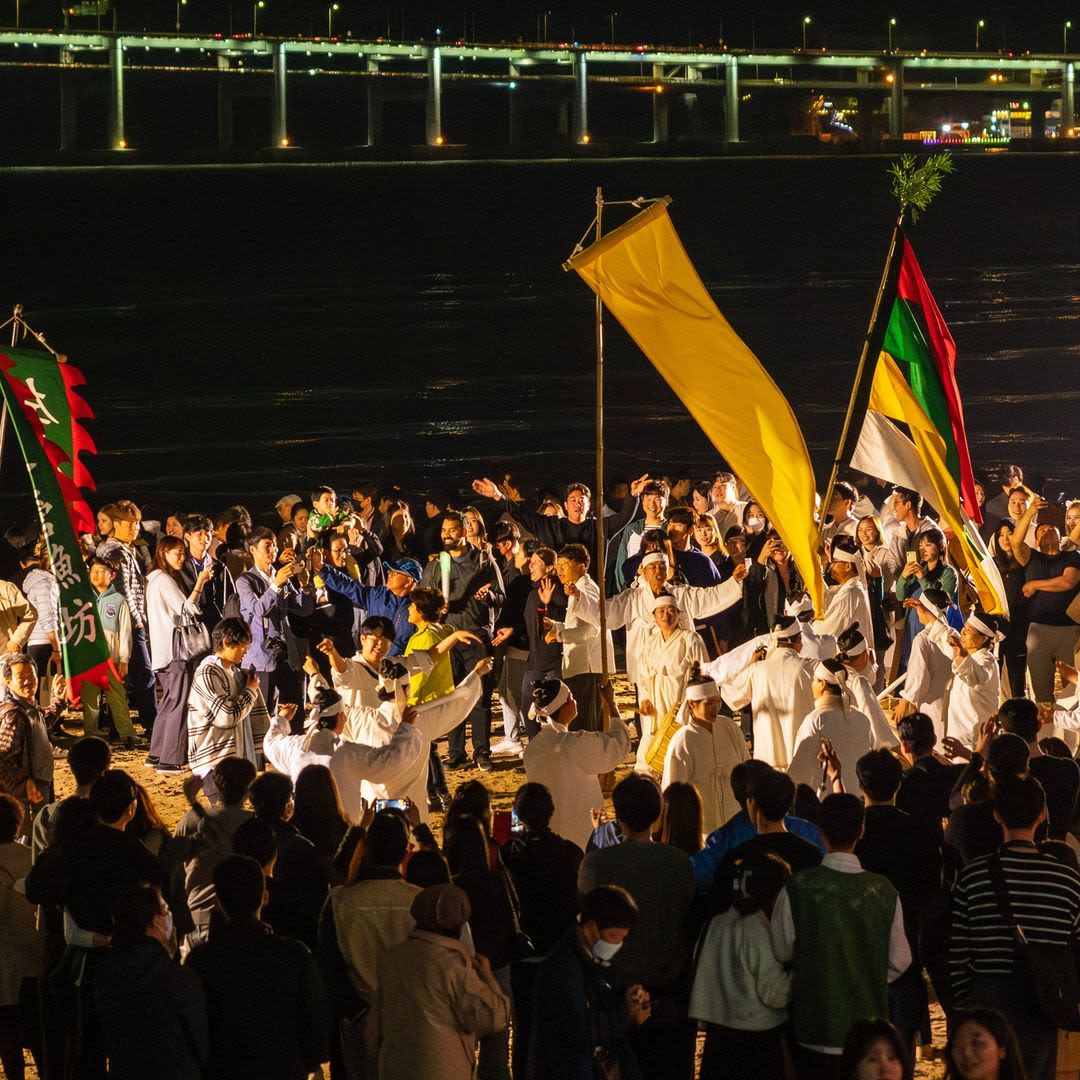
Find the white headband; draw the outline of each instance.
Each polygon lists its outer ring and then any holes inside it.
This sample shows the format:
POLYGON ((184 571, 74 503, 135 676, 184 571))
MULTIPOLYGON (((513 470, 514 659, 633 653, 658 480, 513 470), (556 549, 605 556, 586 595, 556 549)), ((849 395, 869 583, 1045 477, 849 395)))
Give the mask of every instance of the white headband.
POLYGON ((666 565, 669 563, 667 557, 663 552, 652 552, 644 556, 640 563, 641 569, 656 563, 662 562, 666 565))
POLYGON ((865 638, 861 637, 858 643, 853 645, 849 648, 843 650, 843 655, 849 657, 853 657, 861 655, 867 651, 867 644, 865 638))
POLYGON ((921 592, 918 598, 920 604, 936 619, 941 620, 945 619, 944 613, 926 597, 925 592, 921 592))
POLYGON ((559 712, 569 699, 570 693, 569 689, 565 683, 560 681, 559 688, 553 700, 545 705, 534 704, 530 711, 532 715, 550 718, 559 712))
POLYGON ((789 626, 785 628, 774 626, 771 632, 773 640, 787 640, 801 635, 803 631, 802 625, 797 620, 789 626))
POLYGON ((835 672, 826 667, 824 663, 819 662, 814 669, 814 678, 823 682, 840 687, 846 683, 846 677, 843 672, 835 672))
POLYGON ((967 620, 967 624, 971 626, 977 631, 987 637, 993 642, 997 643, 1004 640, 1005 635, 984 622, 974 614, 970 614, 967 620))
POLYGON ((686 691, 686 701, 698 701, 714 699, 721 697, 719 688, 715 681, 710 679, 706 682, 689 684, 686 691))
POLYGON ((803 594, 799 600, 794 602, 790 600, 785 601, 785 606, 784 610, 786 615, 795 616, 813 612, 813 603, 809 596, 803 594))
POLYGON ((831 558, 835 561, 855 564, 857 566, 861 567, 864 562, 862 555, 858 553, 850 553, 840 548, 834 546, 831 553, 831 558))
POLYGON ((673 607, 677 610, 679 609, 678 600, 673 594, 667 593, 662 593, 654 599, 654 610, 661 607, 668 606, 673 607))

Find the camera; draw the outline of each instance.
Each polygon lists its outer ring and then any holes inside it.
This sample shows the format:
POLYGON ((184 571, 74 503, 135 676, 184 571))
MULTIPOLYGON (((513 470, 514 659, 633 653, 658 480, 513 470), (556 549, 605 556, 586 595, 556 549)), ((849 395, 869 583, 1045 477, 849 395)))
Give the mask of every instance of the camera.
POLYGON ((274 661, 275 665, 287 659, 288 655, 287 645, 284 639, 279 636, 275 635, 266 637, 263 644, 264 648, 267 653, 274 661))

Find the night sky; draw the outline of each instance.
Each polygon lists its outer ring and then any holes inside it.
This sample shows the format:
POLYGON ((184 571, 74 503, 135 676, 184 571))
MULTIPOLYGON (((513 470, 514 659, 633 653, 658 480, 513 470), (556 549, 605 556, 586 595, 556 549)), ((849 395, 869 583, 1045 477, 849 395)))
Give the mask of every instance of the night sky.
MULTIPOLYGON (((907 49, 974 50, 976 22, 983 20, 979 46, 985 50, 1061 52, 1064 21, 1074 19, 1077 29, 1069 47, 1080 51, 1080 0, 1043 0, 1032 6, 993 0, 901 0, 860 4, 824 0, 718 3, 712 0, 659 3, 654 0, 595 0, 571 3, 558 0, 488 0, 478 3, 464 0, 380 3, 372 0, 342 0, 333 24, 335 33, 367 38, 386 34, 388 25, 394 38, 432 38, 439 27, 444 41, 463 37, 480 42, 536 38, 539 18, 547 9, 549 39, 594 43, 611 40, 612 13, 619 43, 715 45, 721 38, 733 48, 789 47, 801 44, 802 18, 809 14, 808 46, 841 49, 885 49, 888 19, 895 16, 894 47, 907 49)), ((328 0, 268 0, 259 15, 259 32, 271 35, 326 35, 328 0)), ((190 32, 227 30, 230 8, 235 33, 251 30, 251 0, 188 0, 182 10, 182 27, 190 32)), ((175 25, 177 0, 116 0, 121 30, 171 30, 175 25)), ((56 26, 58 0, 21 0, 22 26, 56 26)), ((0 0, 0 23, 13 24, 15 0, 0 0)))

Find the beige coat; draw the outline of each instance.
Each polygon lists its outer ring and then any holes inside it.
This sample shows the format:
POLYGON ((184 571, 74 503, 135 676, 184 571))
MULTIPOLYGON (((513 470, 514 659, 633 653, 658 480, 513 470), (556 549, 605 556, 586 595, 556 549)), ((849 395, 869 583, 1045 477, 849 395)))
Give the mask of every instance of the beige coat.
MULTIPOLYGON (((18 588, 11 582, 0 579, 0 649, 6 649, 8 643, 13 641, 20 649, 24 649, 37 619, 37 612, 18 588)), ((61 638, 64 630, 61 626, 61 638)))
POLYGON ((405 941, 388 951, 379 961, 378 987, 368 1021, 369 1054, 378 1061, 377 1080, 472 1080, 477 1038, 507 1028, 510 1018, 510 999, 482 979, 474 969, 468 952, 462 942, 437 934, 414 929, 405 941))
POLYGON ((43 961, 43 939, 36 922, 36 909, 16 887, 16 883, 24 879, 31 869, 32 859, 30 848, 17 843, 0 844, 0 1008, 18 1004, 21 984, 24 978, 37 978, 42 975, 43 961))

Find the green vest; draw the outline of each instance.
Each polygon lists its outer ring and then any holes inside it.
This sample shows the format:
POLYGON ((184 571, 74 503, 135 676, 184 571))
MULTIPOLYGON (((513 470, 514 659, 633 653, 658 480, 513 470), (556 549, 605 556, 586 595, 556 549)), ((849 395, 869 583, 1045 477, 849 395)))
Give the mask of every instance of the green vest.
POLYGON ((796 1039, 801 1045, 843 1047, 849 1029, 856 1021, 889 1017, 888 994, 889 947, 898 893, 886 878, 869 872, 847 873, 819 865, 793 876, 786 885, 795 931, 791 1013, 796 1039))

